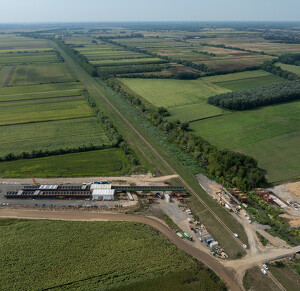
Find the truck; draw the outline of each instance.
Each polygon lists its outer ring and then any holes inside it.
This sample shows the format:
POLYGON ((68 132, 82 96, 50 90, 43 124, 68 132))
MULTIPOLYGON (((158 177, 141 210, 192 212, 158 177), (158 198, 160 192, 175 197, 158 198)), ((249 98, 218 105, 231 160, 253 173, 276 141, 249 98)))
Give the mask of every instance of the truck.
POLYGON ((193 238, 185 232, 183 234, 185 238, 186 238, 191 241, 193 240, 193 238))
POLYGON ((107 181, 102 181, 102 184, 109 184, 109 182, 107 181))
POLYGON ((200 236, 201 236, 203 240, 205 236, 209 235, 208 231, 206 230, 202 230, 204 231, 200 232, 200 236))
POLYGON ((212 249, 218 246, 219 245, 217 241, 214 241, 210 243, 210 248, 212 249))
POLYGON ((214 241, 214 238, 210 235, 206 236, 205 235, 204 239, 206 243, 207 245, 208 243, 208 245, 214 241))

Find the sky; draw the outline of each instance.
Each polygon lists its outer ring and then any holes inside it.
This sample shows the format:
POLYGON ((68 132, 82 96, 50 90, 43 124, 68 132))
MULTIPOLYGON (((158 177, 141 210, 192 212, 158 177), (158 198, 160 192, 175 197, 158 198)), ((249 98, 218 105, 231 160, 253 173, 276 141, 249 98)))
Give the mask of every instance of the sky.
POLYGON ((114 22, 143 21, 300 21, 300 0, 0 0, 0 23, 14 23, 55 22, 106 22, 110 21, 114 22))

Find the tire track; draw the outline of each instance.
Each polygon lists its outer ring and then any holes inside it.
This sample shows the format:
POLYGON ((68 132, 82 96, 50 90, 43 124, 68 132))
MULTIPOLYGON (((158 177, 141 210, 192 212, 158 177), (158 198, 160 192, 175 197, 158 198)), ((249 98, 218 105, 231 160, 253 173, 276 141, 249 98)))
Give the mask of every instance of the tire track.
POLYGON ((268 274, 271 279, 278 287, 280 289, 283 291, 287 291, 280 283, 271 273, 269 270, 268 274))

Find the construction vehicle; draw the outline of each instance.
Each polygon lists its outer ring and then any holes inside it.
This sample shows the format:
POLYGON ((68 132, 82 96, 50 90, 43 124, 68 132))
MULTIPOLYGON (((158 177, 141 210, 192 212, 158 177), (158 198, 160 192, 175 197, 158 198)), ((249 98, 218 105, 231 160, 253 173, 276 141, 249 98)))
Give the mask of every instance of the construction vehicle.
POLYGON ((193 240, 193 238, 185 232, 183 234, 185 238, 186 238, 191 241, 193 240))
POLYGON ((35 186, 36 186, 40 185, 38 184, 33 176, 28 168, 25 166, 25 168, 29 174, 32 179, 35 186))

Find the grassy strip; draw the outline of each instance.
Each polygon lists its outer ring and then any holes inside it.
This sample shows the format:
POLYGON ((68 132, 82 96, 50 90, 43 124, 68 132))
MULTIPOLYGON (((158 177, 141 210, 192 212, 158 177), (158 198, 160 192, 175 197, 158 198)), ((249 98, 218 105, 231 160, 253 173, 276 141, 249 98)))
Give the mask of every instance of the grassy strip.
POLYGON ((68 98, 66 99, 62 98, 61 100, 57 99, 53 100, 49 99, 47 100, 28 102, 21 102, 8 104, 4 104, 0 105, 0 125, 5 125, 20 124, 25 123, 46 121, 67 119, 94 116, 93 112, 84 98, 76 99, 68 98))
POLYGON ((47 157, 5 162, 0 162, 0 177, 5 178, 21 178, 28 177, 28 173, 24 167, 28 166, 35 177, 47 178, 48 177, 66 177, 114 176, 125 174, 129 174, 131 171, 131 166, 127 158, 121 149, 115 148, 107 149, 78 153, 66 154, 47 157))

